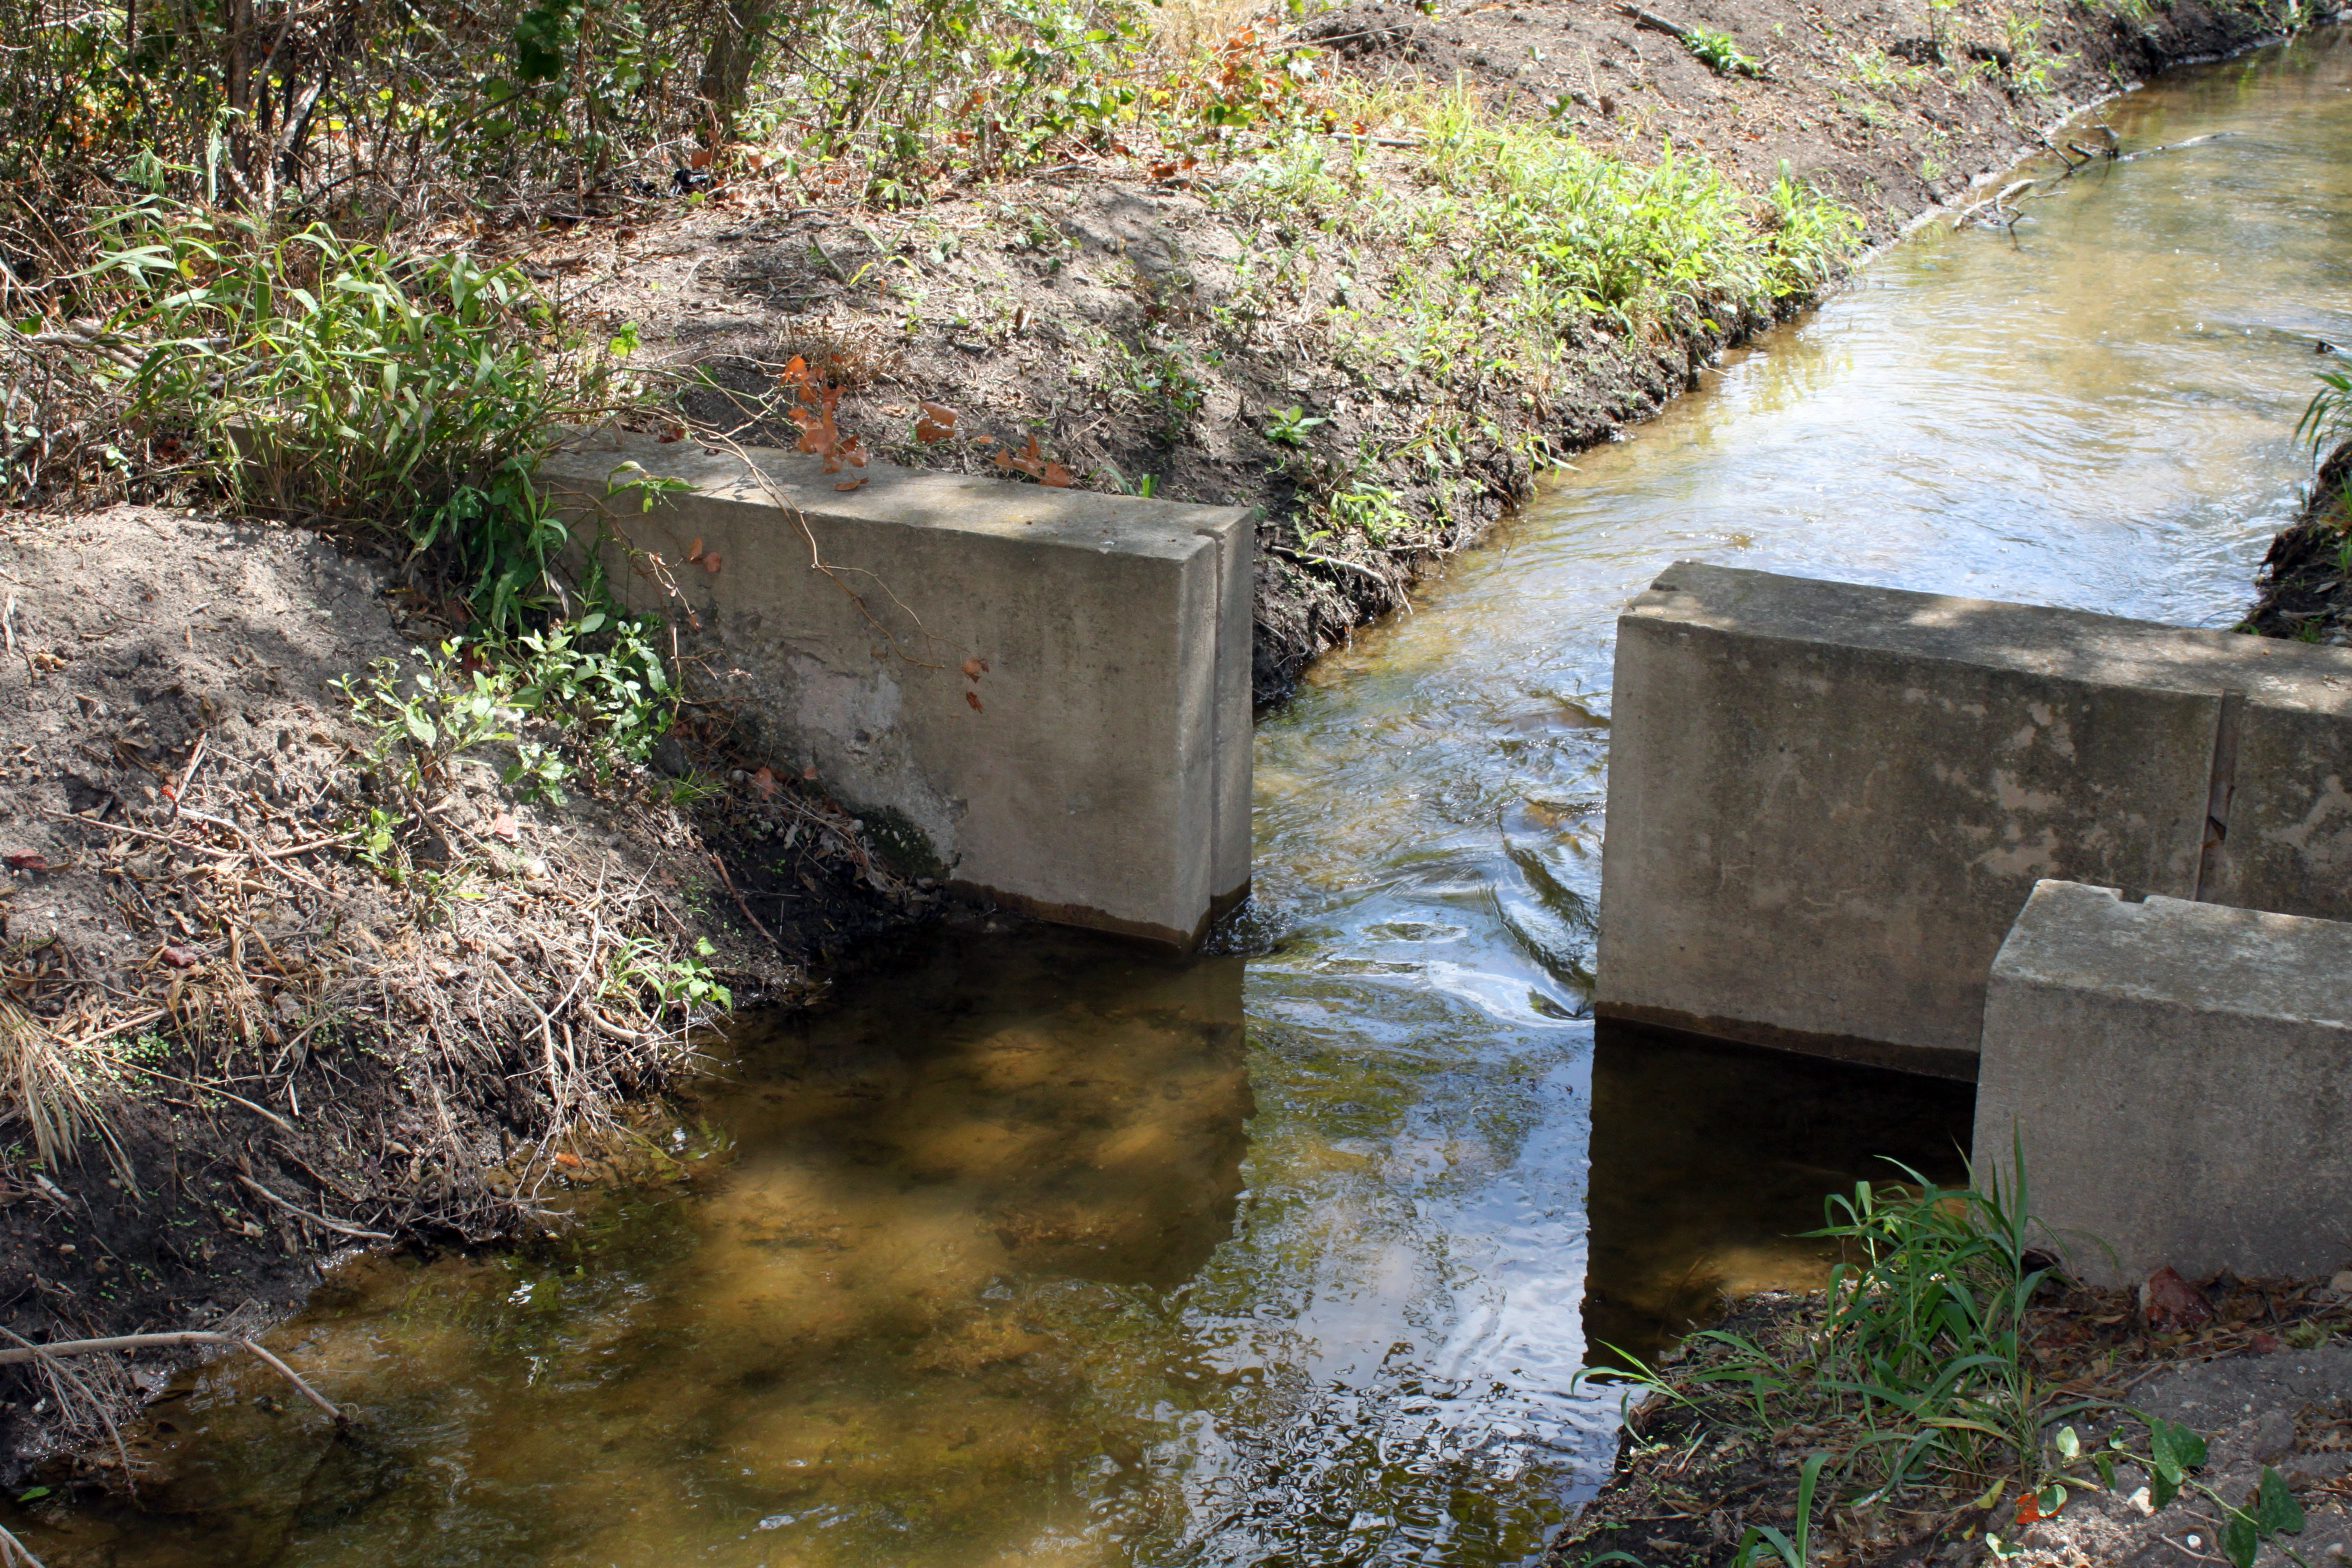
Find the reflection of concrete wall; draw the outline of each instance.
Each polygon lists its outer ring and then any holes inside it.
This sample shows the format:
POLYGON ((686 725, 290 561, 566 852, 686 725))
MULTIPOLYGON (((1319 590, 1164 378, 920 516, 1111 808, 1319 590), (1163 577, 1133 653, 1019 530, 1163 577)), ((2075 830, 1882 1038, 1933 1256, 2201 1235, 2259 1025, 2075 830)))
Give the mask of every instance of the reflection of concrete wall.
POLYGON ((1670 568, 1620 619, 1596 1008, 1606 1015, 1966 1074, 1973 1070, 1991 958, 2037 879, 2053 877, 2328 917, 2352 913, 2352 653, 2051 609, 1931 596, 1688 564, 1670 568))
POLYGON ((2246 1276, 2326 1274, 2352 1260, 2352 925, 2160 898, 2129 904, 2107 889, 2044 881, 2033 893, 1992 964, 1973 1145, 1979 1169, 2010 1172, 2014 1138, 2022 1139, 2033 1212, 2056 1233, 2074 1271, 2096 1284, 2133 1284, 2168 1263, 2193 1279, 2226 1267, 2246 1276))
MULTIPOLYGON (((812 763, 826 784, 954 881, 1045 917, 1185 943, 1248 884, 1252 529, 1246 509, 1178 505, 873 465, 846 476, 825 475, 814 458, 760 449, 739 457, 640 436, 600 434, 549 460, 541 476, 556 504, 577 523, 609 518, 636 551, 653 553, 697 622, 687 649, 706 660, 720 695, 768 721, 781 763, 812 763), (640 470, 688 485, 646 509, 636 494, 611 495, 640 470)), ((680 604, 617 547, 603 558, 625 603, 680 618, 680 604)))
POLYGON ((1823 1197, 1859 1181, 1899 1178, 1894 1159, 1937 1181, 1958 1181, 1970 1112, 1968 1087, 1783 1053, 1755 1051, 1637 1025, 1600 1022, 1592 1059, 1585 1338, 1597 1358, 1608 1345, 1648 1358, 1721 1311, 1723 1300, 1765 1290, 1816 1288, 1835 1255, 1835 1245, 1803 1236, 1824 1223, 1823 1197))

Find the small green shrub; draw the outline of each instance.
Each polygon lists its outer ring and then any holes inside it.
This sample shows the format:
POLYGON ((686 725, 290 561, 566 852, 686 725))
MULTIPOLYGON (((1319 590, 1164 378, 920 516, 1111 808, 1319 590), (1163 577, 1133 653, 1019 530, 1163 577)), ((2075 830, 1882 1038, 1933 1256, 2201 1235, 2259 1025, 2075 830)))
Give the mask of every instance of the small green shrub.
MULTIPOLYGON (((367 675, 338 682, 359 721, 374 730, 377 762, 402 764, 402 782, 412 793, 441 782, 458 756, 501 744, 513 750, 503 781, 525 796, 561 800, 564 787, 583 771, 597 784, 607 783, 622 766, 645 762, 675 716, 676 695, 666 662, 654 639, 655 623, 594 613, 505 640, 451 639, 436 650, 412 649, 413 669, 394 659, 379 659, 367 675)), ((388 852, 387 824, 376 822, 362 838, 362 856, 388 852)))
POLYGON ((1294 406, 1272 411, 1264 431, 1266 439, 1275 444, 1295 448, 1305 448, 1312 430, 1329 423, 1328 416, 1307 416, 1302 406, 1294 406))
POLYGON ((2339 442, 2352 438, 2352 371, 2325 371, 2318 374, 2319 390, 2313 395, 2295 429, 2296 438, 2311 443, 2315 461, 2325 457, 2339 442))
POLYGON ((234 506, 249 513, 377 528, 437 556, 465 588, 477 618, 499 630, 518 630, 530 615, 559 601, 550 572, 569 535, 536 490, 532 473, 564 422, 585 418, 617 397, 616 367, 634 339, 589 347, 563 331, 552 308, 513 267, 487 265, 465 254, 413 259, 312 226, 281 236, 254 218, 146 201, 112 214, 89 284, 116 294, 109 331, 135 347, 136 365, 123 376, 128 420, 154 450, 177 451, 234 506))
POLYGON ((1759 62, 1739 49, 1732 34, 1694 27, 1686 30, 1682 40, 1689 52, 1719 74, 1735 74, 1759 78, 1763 72, 1759 62))
POLYGON ((2043 18, 2009 13, 2004 18, 2009 56, 2007 79, 2012 93, 2041 95, 2052 91, 2054 75, 2071 63, 2071 56, 2047 50, 2042 43, 2043 18))
POLYGON ((1690 325, 1710 316, 1739 315, 1822 283, 1851 253, 1861 234, 1858 219, 1785 175, 1773 190, 1773 224, 1755 223, 1750 201, 1704 158, 1666 146, 1649 166, 1595 152, 1555 129, 1490 121, 1466 94, 1442 100, 1428 124, 1428 172, 1451 201, 1431 205, 1414 220, 1441 241, 1467 230, 1475 239, 1457 246, 1456 272, 1483 294, 1513 305, 1526 325, 1555 333, 1586 314, 1606 317, 1628 332, 1690 325))
POLYGON ((649 937, 637 937, 618 945, 608 963, 601 989, 605 996, 626 995, 647 999, 660 1008, 693 1012, 732 1010, 733 1000, 730 988, 718 981, 708 961, 716 952, 709 940, 698 938, 690 952, 675 955, 667 944, 649 937))
POLYGON ((1205 387, 1186 360, 1181 348, 1171 344, 1148 344, 1139 348, 1118 344, 1115 348, 1115 370, 1121 391, 1139 408, 1154 432, 1164 444, 1173 445, 1187 436, 1206 396, 1205 387))

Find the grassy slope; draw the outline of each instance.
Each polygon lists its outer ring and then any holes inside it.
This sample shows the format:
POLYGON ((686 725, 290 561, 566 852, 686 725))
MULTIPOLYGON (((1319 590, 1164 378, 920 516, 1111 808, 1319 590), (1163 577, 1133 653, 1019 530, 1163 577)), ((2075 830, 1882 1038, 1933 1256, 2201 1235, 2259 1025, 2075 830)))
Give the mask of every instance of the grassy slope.
POLYGON ((841 425, 898 461, 979 469, 1031 436, 1083 486, 1262 505, 1257 692, 1276 699, 1307 662, 1526 497, 1545 461, 1609 436, 1691 383, 1712 352, 1810 299, 1849 257, 1824 207, 1770 200, 1782 172, 1855 214, 1872 241, 2030 148, 2057 114, 2173 59, 2242 45, 2270 25, 2262 10, 2189 1, 2135 15, 2078 5, 1884 8, 1843 1, 1702 0, 1676 19, 1729 33, 1765 74, 1717 74, 1676 41, 1589 0, 1439 14, 1368 2, 1321 15, 1302 30, 1324 44, 1288 125, 1235 138, 1224 156, 1181 169, 1108 156, 897 214, 799 207, 753 178, 641 228, 587 226, 533 250, 532 264, 590 310, 641 323, 654 350, 733 389, 689 398, 692 411, 770 439, 783 435, 772 372, 796 353, 846 388, 841 425), (957 439, 924 446, 913 428, 926 399, 957 410, 957 439))

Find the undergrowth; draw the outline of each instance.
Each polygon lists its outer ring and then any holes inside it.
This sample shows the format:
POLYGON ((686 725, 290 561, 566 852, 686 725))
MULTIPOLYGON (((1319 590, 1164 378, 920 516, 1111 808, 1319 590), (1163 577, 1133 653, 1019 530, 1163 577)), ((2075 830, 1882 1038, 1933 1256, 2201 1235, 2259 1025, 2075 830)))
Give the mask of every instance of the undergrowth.
POLYGON ((157 468, 181 471, 242 513, 377 529, 429 552, 460 582, 475 617, 505 631, 561 600, 552 569, 569 536, 534 486, 535 467, 567 423, 582 423, 626 395, 619 371, 629 338, 594 345, 563 329, 554 308, 513 266, 487 264, 465 253, 416 258, 312 224, 281 234, 255 217, 150 200, 106 214, 86 289, 111 305, 103 336, 119 357, 94 361, 102 379, 119 382, 123 420, 157 468))
MULTIPOLYGON (((2039 1249, 2020 1149, 2008 1185, 1986 1173, 1971 1187, 1945 1188, 1904 1167, 1898 1184, 1862 1183, 1827 1200, 1827 1224, 1810 1235, 1840 1246, 1819 1313, 1754 1334, 1719 1328, 1692 1335, 1673 1366, 1653 1366, 1618 1350, 1635 1387, 1691 1413, 1713 1434, 1744 1433, 1763 1450, 1798 1448, 1792 1518, 1746 1522, 1734 1549, 1733 1568, 1810 1568, 1834 1539, 1844 1561, 1859 1543, 1886 1552, 1906 1528, 1973 1539, 1980 1529, 1992 1561, 2016 1555, 2015 1531, 2061 1511, 2075 1492, 2129 1493, 2122 1466, 2144 1472, 2156 1509, 2192 1492, 2217 1511, 2225 1556, 2237 1568, 2250 1568, 2262 1543, 2302 1529, 2302 1514, 2276 1470, 2266 1468, 2254 1496, 2232 1503, 2199 1479, 2207 1445, 2194 1430, 2047 1378, 2032 1352, 2029 1310, 2054 1282, 2055 1268, 2039 1249)), ((1616 1550, 1580 1560, 1584 1568, 1640 1560, 1616 1550)))

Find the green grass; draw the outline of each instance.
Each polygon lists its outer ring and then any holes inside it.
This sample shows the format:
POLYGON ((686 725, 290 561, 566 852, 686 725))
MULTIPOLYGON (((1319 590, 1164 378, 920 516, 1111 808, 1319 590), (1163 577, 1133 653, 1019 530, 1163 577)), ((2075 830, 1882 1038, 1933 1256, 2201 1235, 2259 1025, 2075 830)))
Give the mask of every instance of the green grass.
POLYGON ((617 397, 616 365, 628 342, 592 346, 564 331, 553 309, 517 270, 461 254, 415 259, 311 225, 280 235, 260 219, 145 201, 103 219, 104 242, 84 286, 114 303, 107 329, 135 361, 120 377, 125 420, 154 459, 192 473, 234 509, 251 514, 374 529, 438 555, 462 585, 479 619, 507 631, 560 598, 551 571, 569 536, 538 495, 532 473, 564 423, 586 419, 617 397))

